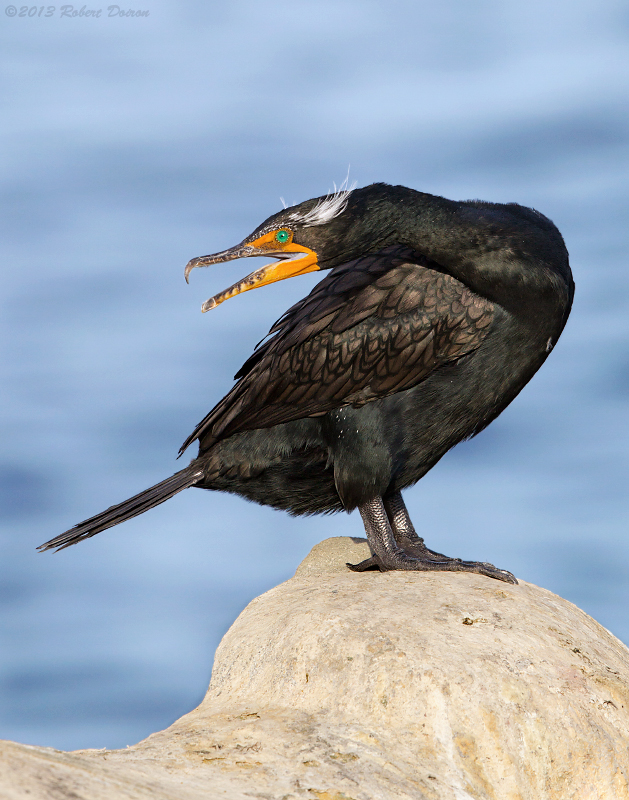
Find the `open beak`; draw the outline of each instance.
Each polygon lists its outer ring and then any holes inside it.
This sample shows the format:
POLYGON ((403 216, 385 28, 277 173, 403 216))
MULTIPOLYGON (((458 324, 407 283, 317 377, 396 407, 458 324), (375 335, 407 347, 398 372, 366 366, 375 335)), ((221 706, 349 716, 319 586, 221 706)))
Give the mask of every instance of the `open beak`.
POLYGON ((224 301, 241 293, 268 284, 314 271, 319 270, 316 253, 308 248, 291 242, 283 245, 277 244, 270 233, 249 244, 241 244, 221 252, 192 259, 186 266, 184 274, 187 283, 192 269, 211 265, 245 257, 260 256, 272 257, 279 260, 275 263, 267 264, 203 303, 202 313, 214 308, 224 301))

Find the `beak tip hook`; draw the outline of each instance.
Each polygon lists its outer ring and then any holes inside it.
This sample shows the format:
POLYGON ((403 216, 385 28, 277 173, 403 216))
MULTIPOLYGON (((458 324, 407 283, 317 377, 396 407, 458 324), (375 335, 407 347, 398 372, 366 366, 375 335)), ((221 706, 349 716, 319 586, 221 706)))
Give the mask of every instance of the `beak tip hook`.
POLYGON ((189 284, 189 277, 190 273, 192 270, 196 265, 191 262, 189 262, 186 266, 184 270, 184 277, 187 284, 189 284))

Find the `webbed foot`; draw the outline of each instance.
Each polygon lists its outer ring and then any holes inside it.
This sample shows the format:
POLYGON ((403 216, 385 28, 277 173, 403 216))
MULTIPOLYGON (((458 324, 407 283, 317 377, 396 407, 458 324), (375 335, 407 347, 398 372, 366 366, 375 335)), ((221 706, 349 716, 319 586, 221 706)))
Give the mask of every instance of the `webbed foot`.
POLYGON ((360 572, 377 569, 381 571, 399 570, 412 571, 436 571, 471 572, 516 585, 517 580, 512 573, 498 568, 487 562, 473 562, 449 557, 431 550, 425 546, 423 539, 417 535, 413 527, 399 492, 395 492, 383 500, 379 498, 369 502, 359 508, 365 527, 367 537, 372 553, 371 557, 357 564, 346 564, 353 571, 360 572))
POLYGON ((443 560, 437 560, 414 555, 406 550, 399 549, 390 553, 384 559, 375 554, 369 558, 357 564, 346 564, 352 571, 359 572, 377 569, 382 572, 395 570, 416 571, 455 571, 476 573, 512 584, 518 584, 517 580, 513 574, 505 570, 500 569, 487 562, 476 562, 466 561, 456 558, 447 558, 443 560))

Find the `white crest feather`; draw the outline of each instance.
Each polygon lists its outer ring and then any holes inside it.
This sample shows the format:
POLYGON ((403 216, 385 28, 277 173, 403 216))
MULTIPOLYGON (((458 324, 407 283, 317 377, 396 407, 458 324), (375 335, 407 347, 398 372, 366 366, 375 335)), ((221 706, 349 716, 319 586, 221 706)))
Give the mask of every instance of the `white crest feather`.
POLYGON ((356 186, 356 181, 350 186, 348 186, 349 173, 337 190, 336 184, 333 184, 334 190, 319 201, 311 210, 304 214, 296 213, 291 215, 290 219, 307 226, 312 226, 326 223, 343 213, 347 205, 349 196, 356 186))

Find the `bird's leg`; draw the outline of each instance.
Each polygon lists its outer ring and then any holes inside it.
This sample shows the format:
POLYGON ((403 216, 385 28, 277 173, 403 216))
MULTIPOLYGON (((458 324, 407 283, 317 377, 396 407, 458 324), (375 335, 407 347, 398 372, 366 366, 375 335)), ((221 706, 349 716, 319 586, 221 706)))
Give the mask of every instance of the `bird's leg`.
POLYGON ((383 571, 393 568, 385 566, 399 555, 403 556, 404 552, 397 543, 383 503, 382 498, 377 498, 359 507, 372 556, 356 565, 346 564, 350 569, 358 572, 376 569, 383 571))
POLYGON ((416 533, 400 491, 394 491, 383 497, 384 506, 396 541, 403 550, 414 556, 431 558, 435 560, 455 560, 427 548, 424 543, 424 539, 416 533))
POLYGON ((364 571, 372 569, 383 571, 395 570, 416 571, 461 571, 477 573, 510 583, 517 583, 515 577, 509 572, 497 568, 492 564, 480 562, 470 562, 445 557, 437 558, 438 554, 428 551, 423 544, 410 546, 424 548, 418 554, 402 549, 396 539, 382 498, 377 498, 359 506, 372 556, 356 565, 346 565, 354 571, 364 571))

